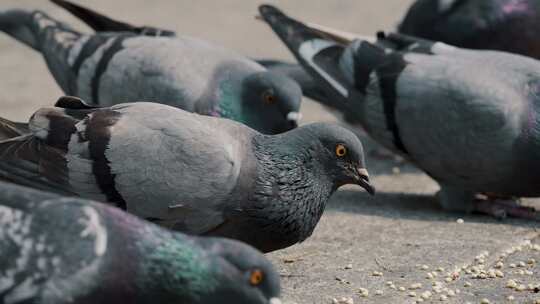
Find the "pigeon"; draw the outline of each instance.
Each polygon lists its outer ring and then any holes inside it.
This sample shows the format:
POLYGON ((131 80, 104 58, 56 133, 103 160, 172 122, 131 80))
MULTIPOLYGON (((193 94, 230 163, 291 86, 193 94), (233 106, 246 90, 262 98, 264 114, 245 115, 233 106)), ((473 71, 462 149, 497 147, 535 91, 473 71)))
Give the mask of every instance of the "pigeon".
POLYGON ((322 214, 329 198, 338 187, 347 184, 358 184, 370 193, 374 193, 365 164, 362 144, 352 131, 332 123, 314 123, 276 135, 265 135, 235 121, 191 113, 162 104, 143 102, 120 104, 109 107, 97 108, 75 97, 62 97, 56 107, 42 108, 33 115, 28 124, 29 133, 0 142, 0 179, 11 182, 56 193, 108 202, 126 211, 169 228, 191 234, 229 237, 243 241, 265 252, 280 249, 302 241, 310 236, 322 214))
POLYGON ((208 304, 213 303, 245 303, 278 304, 280 290, 279 275, 263 255, 248 245, 230 239, 189 236, 162 228, 117 209, 94 201, 67 197, 0 182, 0 283, 0 303, 176 303, 208 304))
POLYGON ((540 26, 540 2, 536 0, 418 0, 411 7, 397 29, 401 33, 435 41, 439 41, 464 48, 497 50, 520 54, 540 59, 540 36, 537 31, 540 26))
POLYGON ((538 212, 520 205, 512 197, 540 197, 540 172, 529 169, 540 166, 540 62, 528 57, 495 51, 483 51, 462 49, 445 44, 393 33, 379 33, 377 38, 350 40, 331 32, 323 33, 287 16, 274 6, 262 5, 259 13, 306 69, 334 101, 334 108, 346 112, 377 142, 408 159, 437 181, 441 187, 438 196, 443 209, 468 212, 479 211, 502 217, 507 215, 538 219, 538 212))
POLYGON ((40 11, 31 12, 17 9, 0 11, 0 30, 42 53, 50 71, 61 88, 66 94, 80 97, 89 103, 106 106, 138 100, 162 103, 200 114, 227 118, 241 122, 265 134, 277 134, 296 127, 301 116, 299 110, 303 92, 296 82, 288 77, 269 71, 254 61, 223 47, 196 38, 176 36, 173 32, 150 27, 137 27, 111 19, 67 1, 52 1, 66 8, 98 31, 92 34, 84 34, 40 11))

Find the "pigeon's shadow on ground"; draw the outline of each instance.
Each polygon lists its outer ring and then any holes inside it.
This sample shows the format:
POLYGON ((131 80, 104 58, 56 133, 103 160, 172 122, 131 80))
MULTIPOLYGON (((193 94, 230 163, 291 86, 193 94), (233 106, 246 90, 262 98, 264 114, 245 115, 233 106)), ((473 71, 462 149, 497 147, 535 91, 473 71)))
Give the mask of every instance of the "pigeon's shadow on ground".
POLYGON ((468 214, 446 211, 441 208, 434 195, 426 195, 402 193, 378 193, 373 197, 364 192, 352 190, 342 190, 335 193, 329 203, 326 210, 331 211, 355 213, 359 214, 405 220, 438 221, 453 222, 462 217, 466 222, 483 223, 496 223, 513 225, 527 227, 538 227, 538 222, 523 219, 509 218, 503 220, 499 220, 487 215, 477 214, 468 214))

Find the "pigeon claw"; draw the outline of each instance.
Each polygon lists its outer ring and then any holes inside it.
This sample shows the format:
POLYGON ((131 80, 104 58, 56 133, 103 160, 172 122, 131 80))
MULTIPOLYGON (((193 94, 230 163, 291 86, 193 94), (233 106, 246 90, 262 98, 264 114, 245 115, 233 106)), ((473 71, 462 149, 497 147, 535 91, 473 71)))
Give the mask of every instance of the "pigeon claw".
POLYGON ((504 219, 510 217, 525 219, 529 220, 540 221, 540 212, 534 208, 520 205, 517 201, 513 200, 505 200, 498 199, 494 200, 480 200, 475 203, 475 211, 493 216, 495 218, 500 219, 504 219))

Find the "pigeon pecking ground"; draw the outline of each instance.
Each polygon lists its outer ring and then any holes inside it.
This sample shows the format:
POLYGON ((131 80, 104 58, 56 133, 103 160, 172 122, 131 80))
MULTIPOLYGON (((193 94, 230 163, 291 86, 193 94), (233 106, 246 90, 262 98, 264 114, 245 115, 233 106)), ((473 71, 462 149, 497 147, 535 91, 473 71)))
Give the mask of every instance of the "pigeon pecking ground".
MULTIPOLYGON (((535 303, 540 296, 529 284, 540 284, 540 250, 540 231, 537 223, 514 220, 500 222, 484 216, 472 216, 442 212, 431 195, 439 189, 432 180, 412 167, 390 156, 374 155, 377 146, 363 137, 372 181, 379 193, 373 199, 356 187, 346 188, 335 195, 312 237, 304 243, 269 255, 282 276, 283 296, 286 303, 340 303, 373 303, 413 303, 421 299, 426 303, 480 303, 485 299, 491 303, 535 303), (455 273, 455 268, 470 265, 467 269, 455 273), (502 268, 496 268, 502 254, 502 268), (481 272, 478 265, 484 265, 485 273, 481 272), (510 296, 515 297, 512 302, 506 299, 510 296)), ((244 0, 228 1, 216 8, 216 2, 210 0, 198 1, 194 7, 192 2, 164 1, 115 1, 94 0, 84 1, 85 5, 117 13, 118 19, 160 26, 213 41, 250 56, 293 60, 286 49, 265 24, 253 20, 260 2, 244 0)), ((4 35, 0 35, 0 69, 3 75, 0 84, 0 112, 5 118, 25 120, 40 106, 52 104, 61 93, 47 71, 40 56, 4 35)), ((317 0, 269 1, 291 14, 307 20, 352 32, 371 34, 377 30, 394 28, 412 1, 396 0, 347 0, 332 2, 317 0)), ((78 22, 67 13, 46 3, 29 0, 3 0, 0 9, 11 7, 38 8, 73 23, 78 22)), ((314 103, 305 102, 303 106, 304 122, 335 120, 333 116, 314 103)), ((538 208, 540 199, 527 200, 538 208)))

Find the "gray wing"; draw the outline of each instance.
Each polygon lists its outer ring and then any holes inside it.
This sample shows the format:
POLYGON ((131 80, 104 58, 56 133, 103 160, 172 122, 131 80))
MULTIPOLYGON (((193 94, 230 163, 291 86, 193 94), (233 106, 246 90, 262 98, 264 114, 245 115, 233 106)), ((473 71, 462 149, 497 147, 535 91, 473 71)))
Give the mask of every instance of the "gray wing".
POLYGON ((90 204, 77 204, 76 200, 0 182, 0 255, 4 258, 0 259, 0 300, 4 303, 62 303, 86 294, 98 285, 100 272, 107 249, 107 230, 97 210, 90 204))
POLYGON ((42 109, 34 114, 30 122, 31 134, 0 142, 0 173, 3 179, 38 188, 103 201, 113 202, 119 207, 144 218, 152 219, 166 225, 182 227, 188 231, 203 232, 220 224, 227 199, 235 187, 241 164, 241 155, 244 147, 236 137, 242 137, 243 128, 237 123, 191 114, 175 108, 151 103, 121 104, 111 108, 78 110, 55 108, 42 109))
POLYGON ((65 156, 63 152, 55 148, 51 148, 32 135, 26 135, 2 141, 0 141, 0 179, 6 181, 35 188, 67 194, 75 195, 69 185, 67 167, 65 156))
POLYGON ((193 233, 201 233, 216 227, 224 221, 223 211, 236 203, 228 201, 235 190, 243 156, 251 134, 249 129, 231 121, 202 116, 162 105, 150 103, 137 103, 112 107, 122 115, 114 126, 106 153, 115 182, 115 188, 127 203, 127 210, 143 218, 151 218, 165 225, 193 233))
POLYGON ((520 57, 493 52, 478 52, 455 49, 441 44, 434 47, 434 54, 407 53, 403 57, 407 64, 395 82, 396 93, 395 114, 395 121, 404 145, 417 163, 443 180, 451 177, 464 183, 475 181, 480 181, 485 184, 495 183, 503 176, 509 176, 514 164, 512 159, 515 140, 521 136, 524 114, 531 109, 525 92, 529 92, 529 76, 524 71, 540 67, 535 61, 520 57))
POLYGON ((34 114, 29 123, 30 134, 0 141, 0 177, 5 180, 19 184, 68 195, 78 195, 98 200, 115 202, 121 206, 123 202, 114 193, 107 160, 103 155, 106 143, 103 139, 107 137, 110 127, 116 116, 115 112, 98 109, 81 109, 43 108, 34 114))

